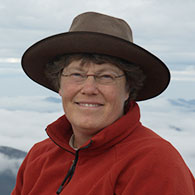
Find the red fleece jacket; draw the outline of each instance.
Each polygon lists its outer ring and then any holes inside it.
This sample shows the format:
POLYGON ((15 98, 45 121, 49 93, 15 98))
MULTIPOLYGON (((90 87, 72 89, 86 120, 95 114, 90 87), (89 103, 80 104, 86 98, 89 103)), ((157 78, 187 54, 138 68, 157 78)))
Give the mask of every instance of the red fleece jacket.
POLYGON ((71 126, 65 116, 63 116, 47 127, 47 132, 50 138, 34 145, 29 152, 19 170, 15 187, 11 195, 54 195, 64 179, 67 175, 67 179, 61 190, 61 195, 195 195, 195 182, 191 173, 180 155, 172 145, 144 126, 139 121, 140 117, 138 105, 135 103, 131 108, 127 114, 111 125, 107 127, 97 134, 76 152, 69 146, 69 140, 72 133, 71 126))

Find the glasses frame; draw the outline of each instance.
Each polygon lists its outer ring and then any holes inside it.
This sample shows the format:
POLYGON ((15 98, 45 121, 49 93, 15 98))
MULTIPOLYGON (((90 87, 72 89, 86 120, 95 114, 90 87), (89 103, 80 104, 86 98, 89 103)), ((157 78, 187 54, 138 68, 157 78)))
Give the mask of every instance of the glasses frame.
POLYGON ((99 84, 110 84, 115 82, 115 80, 124 76, 125 76, 125 74, 117 75, 118 76, 112 75, 108 75, 111 76, 111 81, 107 82, 101 82, 101 78, 104 78, 102 77, 109 74, 98 75, 94 74, 75 73, 66 74, 62 73, 61 76, 72 78, 70 77, 74 75, 74 74, 78 74, 82 77, 79 78, 82 80, 78 81, 77 81, 73 79, 72 81, 74 81, 76 83, 81 83, 85 82, 88 78, 89 76, 93 76, 95 81, 99 84))

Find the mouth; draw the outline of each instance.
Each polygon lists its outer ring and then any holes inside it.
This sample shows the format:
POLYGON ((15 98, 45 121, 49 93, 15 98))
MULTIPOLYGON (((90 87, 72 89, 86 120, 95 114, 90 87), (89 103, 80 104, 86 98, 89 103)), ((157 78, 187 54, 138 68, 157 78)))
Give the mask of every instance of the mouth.
POLYGON ((91 108, 97 108, 103 106, 103 104, 97 103, 88 103, 80 102, 76 102, 76 104, 82 107, 91 108))

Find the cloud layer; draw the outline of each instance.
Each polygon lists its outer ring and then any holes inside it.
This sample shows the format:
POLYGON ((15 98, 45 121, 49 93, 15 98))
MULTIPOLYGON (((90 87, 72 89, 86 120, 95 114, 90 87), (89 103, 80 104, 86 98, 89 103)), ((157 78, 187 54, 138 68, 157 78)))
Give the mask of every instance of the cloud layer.
POLYGON ((187 66, 189 67, 185 67, 187 68, 183 70, 175 70, 171 71, 172 76, 172 80, 177 81, 190 81, 195 82, 195 66, 187 66))
POLYGON ((1 98, 0 113, 1 120, 0 127, 0 141, 1 145, 11 146, 26 151, 30 149, 34 143, 42 140, 48 137, 45 132, 47 125, 55 120, 63 114, 62 107, 61 109, 61 104, 53 102, 48 101, 45 97, 11 97, 9 98, 1 98))
POLYGON ((19 167, 23 160, 23 158, 19 159, 11 159, 7 157, 7 156, 0 153, 0 173, 4 172, 5 171, 11 171, 11 175, 12 174, 15 176, 17 173, 19 167))

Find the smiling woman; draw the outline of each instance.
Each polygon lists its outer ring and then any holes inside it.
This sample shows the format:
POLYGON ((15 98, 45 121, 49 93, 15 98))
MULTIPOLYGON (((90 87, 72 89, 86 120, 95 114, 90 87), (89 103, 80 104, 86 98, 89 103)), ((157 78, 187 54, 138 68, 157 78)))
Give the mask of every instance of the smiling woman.
POLYGON ((24 54, 22 60, 23 69, 29 77, 38 83, 58 93, 61 98, 65 114, 45 128, 49 138, 39 143, 35 144, 28 154, 20 168, 18 173, 16 185, 11 195, 63 194, 74 195, 132 195, 195 195, 195 185, 194 178, 180 155, 172 145, 152 131, 141 124, 139 107, 136 101, 146 100, 156 96, 163 92, 169 84, 170 76, 169 71, 163 62, 152 54, 133 43, 132 33, 128 24, 124 20, 93 12, 88 12, 80 15, 74 19, 69 32, 64 33, 47 38, 31 46, 24 54))
MULTIPOLYGON (((102 129, 107 126, 111 124, 118 119, 124 114, 124 106, 125 102, 129 97, 129 91, 127 91, 125 86, 126 82, 125 77, 118 77, 116 76, 125 74, 118 68, 112 64, 104 63, 100 65, 89 62, 81 67, 81 61, 72 61, 63 71, 64 74, 75 72, 78 74, 84 73, 91 76, 94 75, 107 75, 106 80, 110 82, 98 83, 94 77, 87 77, 86 80, 83 80, 78 83, 78 78, 71 79, 71 77, 62 77, 61 79, 59 93, 62 97, 63 107, 67 118, 71 123, 75 139, 74 146, 75 147, 79 148, 94 135, 102 129), (111 80, 108 80, 108 76, 112 78, 111 80)), ((105 78, 102 80, 105 81, 105 78)))

